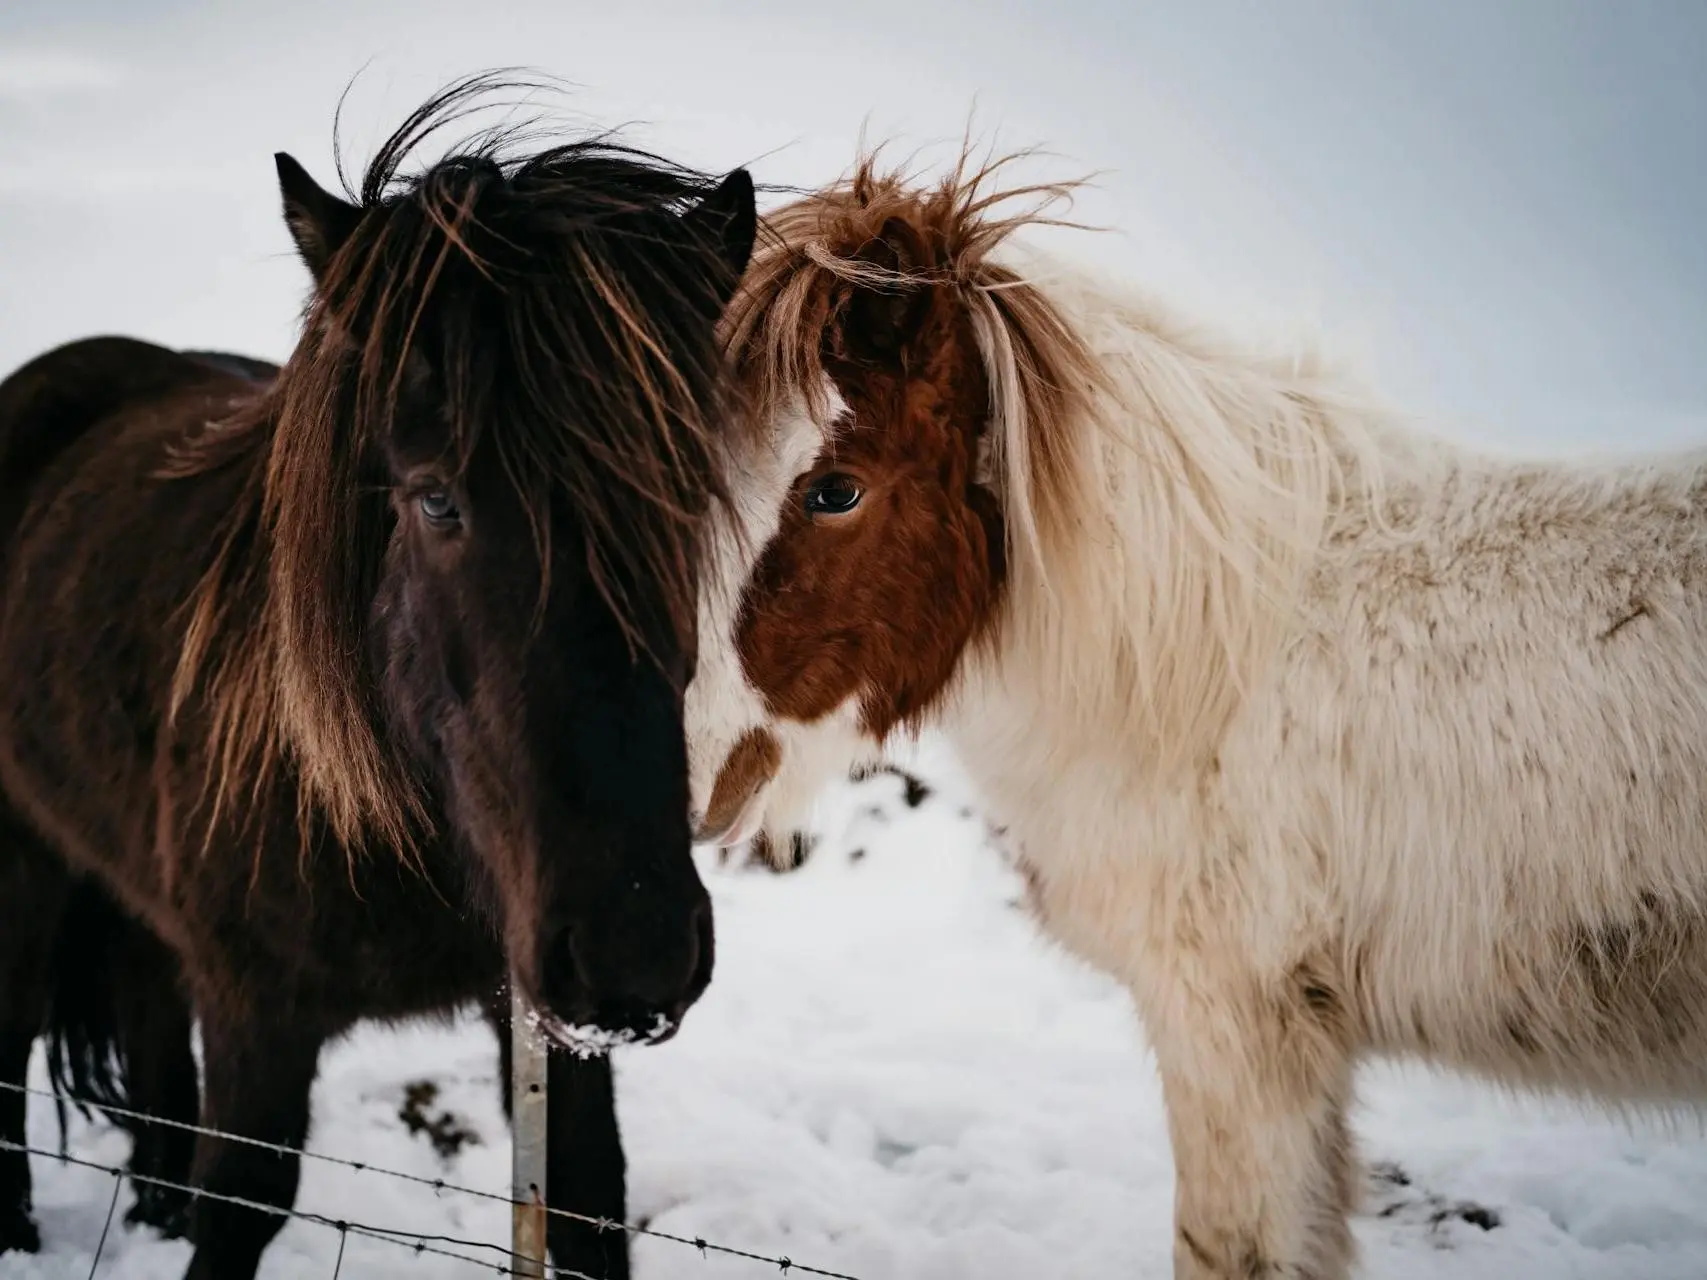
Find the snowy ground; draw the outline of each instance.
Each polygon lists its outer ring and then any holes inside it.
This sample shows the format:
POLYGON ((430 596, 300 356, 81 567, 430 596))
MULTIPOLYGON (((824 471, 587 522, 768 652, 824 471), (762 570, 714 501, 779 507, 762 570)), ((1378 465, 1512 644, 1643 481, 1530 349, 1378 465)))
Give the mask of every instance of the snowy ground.
MULTIPOLYGON (((1172 1178, 1157 1081, 1122 992, 1049 948, 1014 904, 1019 888, 943 760, 923 765, 937 789, 914 808, 893 774, 843 788, 822 812, 823 839, 803 870, 784 877, 705 864, 718 909, 718 980, 672 1044, 619 1057, 619 1092, 631 1171, 631 1211, 658 1227, 875 1280, 1168 1277, 1172 1178)), ((1359 1126, 1369 1160, 1397 1164, 1410 1180, 1379 1195, 1356 1225, 1369 1277, 1385 1280, 1698 1280, 1707 1275, 1707 1143, 1692 1127, 1631 1129, 1408 1069, 1369 1072, 1359 1126)), ((507 1185, 508 1149, 495 1091, 495 1048, 483 1024, 363 1032, 327 1053, 314 1105, 314 1149, 497 1192, 507 1185), (432 1109, 448 1109, 479 1138, 446 1162, 399 1120, 407 1086, 423 1079, 441 1087, 432 1109)), ((310 1162, 298 1207, 329 1216, 496 1243, 508 1235, 504 1207, 310 1162)), ((85 1280, 111 1195, 109 1176, 37 1160, 38 1208, 47 1250, 40 1258, 0 1258, 0 1280, 85 1280)), ((188 1248, 115 1228, 97 1267, 101 1280, 177 1280, 188 1248)), ((776 1275, 776 1269, 643 1239, 635 1253, 640 1280, 776 1275)), ((336 1234, 298 1222, 269 1251, 262 1277, 319 1280, 333 1275, 336 1234)), ((457 1277, 480 1271, 382 1244, 351 1240, 343 1277, 457 1277)), ((120 1164, 126 1140, 103 1127, 77 1127, 74 1154, 120 1164)), ((36 1100, 30 1136, 38 1147, 57 1144, 52 1106, 36 1100)))

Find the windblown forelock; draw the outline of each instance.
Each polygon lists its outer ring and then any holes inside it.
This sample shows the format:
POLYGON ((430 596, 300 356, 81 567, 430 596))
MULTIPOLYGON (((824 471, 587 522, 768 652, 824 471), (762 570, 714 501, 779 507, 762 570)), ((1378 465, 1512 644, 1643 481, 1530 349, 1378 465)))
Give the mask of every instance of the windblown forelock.
POLYGON ((1069 202, 1080 182, 996 184, 1002 171, 1033 154, 1025 149, 976 161, 968 144, 949 173, 934 181, 922 180, 899 168, 880 168, 880 147, 863 152, 849 177, 794 201, 767 216, 741 289, 725 320, 726 342, 758 412, 770 419, 794 398, 803 398, 816 416, 825 415, 822 351, 824 336, 837 319, 838 305, 850 286, 889 290, 948 285, 961 290, 970 305, 980 295, 1007 289, 1027 291, 1022 280, 992 260, 992 255, 1015 231, 1031 225, 1079 225, 1049 215, 1056 204, 1069 202), (931 259, 899 270, 882 267, 858 256, 893 219, 909 227, 931 251, 931 259))
MULTIPOLYGON (((496 145, 439 163, 407 197, 439 234, 422 234, 398 217, 389 224, 403 243, 404 280, 421 282, 415 299, 380 300, 392 320, 406 324, 387 341, 372 322, 358 378, 365 391, 358 411, 370 430, 390 423, 401 375, 399 352, 415 341, 419 317, 431 311, 440 327, 430 354, 441 371, 456 454, 450 465, 466 466, 486 429, 534 529, 541 564, 550 565, 548 503, 563 497, 581 525, 595 579, 625 626, 634 622, 634 603, 624 598, 622 582, 655 583, 676 629, 690 624, 702 524, 709 506, 726 498, 724 443, 713 428, 737 410, 718 352, 699 330, 715 305, 702 295, 722 263, 710 259, 678 273, 660 271, 657 249, 666 244, 679 256, 687 247, 674 214, 715 187, 715 180, 663 165, 657 158, 600 141, 558 147, 518 163, 503 163, 496 145), (432 294, 461 294, 462 306, 432 294)), ((362 187, 370 199, 384 188, 371 172, 362 187)), ((359 316, 363 300, 357 295, 339 310, 359 316)))
MULTIPOLYGON (((460 285, 490 298, 447 310, 460 331, 445 332, 437 343, 455 453, 448 465, 463 468, 483 442, 491 446, 527 516, 541 565, 550 570, 551 506, 559 501, 576 520, 594 580, 636 644, 644 645, 643 602, 627 598, 631 583, 654 592, 679 636, 691 621, 704 522, 713 505, 725 499, 724 446, 712 426, 737 408, 725 391, 716 350, 702 332, 664 328, 681 308, 644 295, 680 286, 661 277, 635 281, 650 265, 633 230, 594 223, 563 238, 563 257, 554 268, 508 251, 504 231, 482 224, 459 228, 461 242, 476 246, 502 235, 503 241, 453 270, 460 285), (502 331, 480 317, 502 316, 502 331)), ((542 574, 541 604, 550 580, 542 574)))
POLYGON ((372 839, 411 852, 430 824, 414 768, 390 742, 365 640, 390 520, 380 457, 405 397, 412 351, 428 359, 445 402, 454 468, 465 467, 477 448, 492 449, 524 509, 541 563, 541 604, 548 589, 554 502, 578 520, 593 578, 640 650, 660 619, 682 633, 693 623, 706 519, 727 494, 724 424, 741 417, 711 325, 717 272, 728 270, 713 246, 691 243, 675 214, 715 189, 717 181, 603 140, 572 143, 513 160, 503 155, 513 133, 489 133, 412 181, 398 175, 413 148, 495 82, 478 78, 447 91, 415 113, 380 150, 361 182, 361 221, 329 263, 293 357, 253 417, 214 429, 186 448, 171 470, 183 475, 245 456, 230 442, 255 431, 267 435, 254 460, 260 511, 238 512, 196 598, 174 689, 178 707, 203 682, 216 810, 286 763, 299 776, 305 834, 317 816, 352 850, 372 839), (242 644, 232 617, 260 615, 263 644, 242 644), (658 596, 631 600, 626 583, 658 596))

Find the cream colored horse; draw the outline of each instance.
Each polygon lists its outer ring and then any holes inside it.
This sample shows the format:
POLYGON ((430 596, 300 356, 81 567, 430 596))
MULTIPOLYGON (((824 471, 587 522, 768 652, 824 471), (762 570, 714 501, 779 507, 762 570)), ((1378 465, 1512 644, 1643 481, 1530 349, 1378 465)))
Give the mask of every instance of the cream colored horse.
POLYGON ((1542 465, 1483 457, 1420 435, 1312 359, 1260 359, 1186 325, 1158 301, 1017 248, 1026 215, 998 218, 987 171, 920 186, 864 163, 857 175, 777 214, 778 243, 759 248, 729 338, 773 434, 743 469, 747 541, 728 543, 729 590, 708 600, 689 721, 704 834, 725 844, 790 824, 791 809, 890 735, 926 723, 944 730, 1021 850, 1045 929, 1129 986, 1160 1067, 1177 1170, 1175 1274, 1183 1280, 1347 1276, 1356 1171, 1347 1117, 1357 1063, 1373 1054, 1415 1057, 1517 1086, 1556 1087, 1614 1101, 1699 1100, 1707 1081, 1707 454, 1599 465, 1542 465))

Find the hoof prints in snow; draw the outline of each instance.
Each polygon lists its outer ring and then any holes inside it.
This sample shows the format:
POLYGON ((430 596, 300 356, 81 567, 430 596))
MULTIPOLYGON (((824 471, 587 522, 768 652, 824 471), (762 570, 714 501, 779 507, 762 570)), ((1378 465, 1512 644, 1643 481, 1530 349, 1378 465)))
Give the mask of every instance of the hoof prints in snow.
POLYGON ((1439 1247, 1450 1247, 1452 1241, 1448 1229, 1460 1222, 1489 1232, 1502 1224, 1498 1211, 1467 1201, 1449 1201, 1440 1195, 1424 1192, 1414 1187, 1412 1179, 1398 1164, 1382 1161, 1370 1167, 1369 1180, 1375 1192, 1370 1208, 1378 1219, 1422 1225, 1427 1228, 1439 1247))
POLYGON ((425 1136, 441 1159, 450 1160, 459 1155, 465 1145, 481 1142, 478 1133, 453 1112, 444 1109, 434 1115, 430 1110, 439 1097, 440 1087, 432 1081, 422 1080, 404 1085, 405 1100, 397 1115, 412 1136, 425 1136))

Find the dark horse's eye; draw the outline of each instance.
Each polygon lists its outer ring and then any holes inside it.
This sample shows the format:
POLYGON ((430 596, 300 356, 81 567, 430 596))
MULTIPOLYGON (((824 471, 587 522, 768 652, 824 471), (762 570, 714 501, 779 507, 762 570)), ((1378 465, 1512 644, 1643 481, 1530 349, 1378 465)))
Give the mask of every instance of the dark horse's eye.
POLYGON ((460 519, 460 511, 448 493, 442 490, 434 490, 423 494, 418 499, 420 510, 430 523, 441 526, 447 526, 457 523, 460 519))
POLYGON ((862 490, 851 477, 837 472, 820 477, 808 487, 804 501, 805 510, 808 515, 829 515, 844 514, 854 509, 861 500, 862 490))

